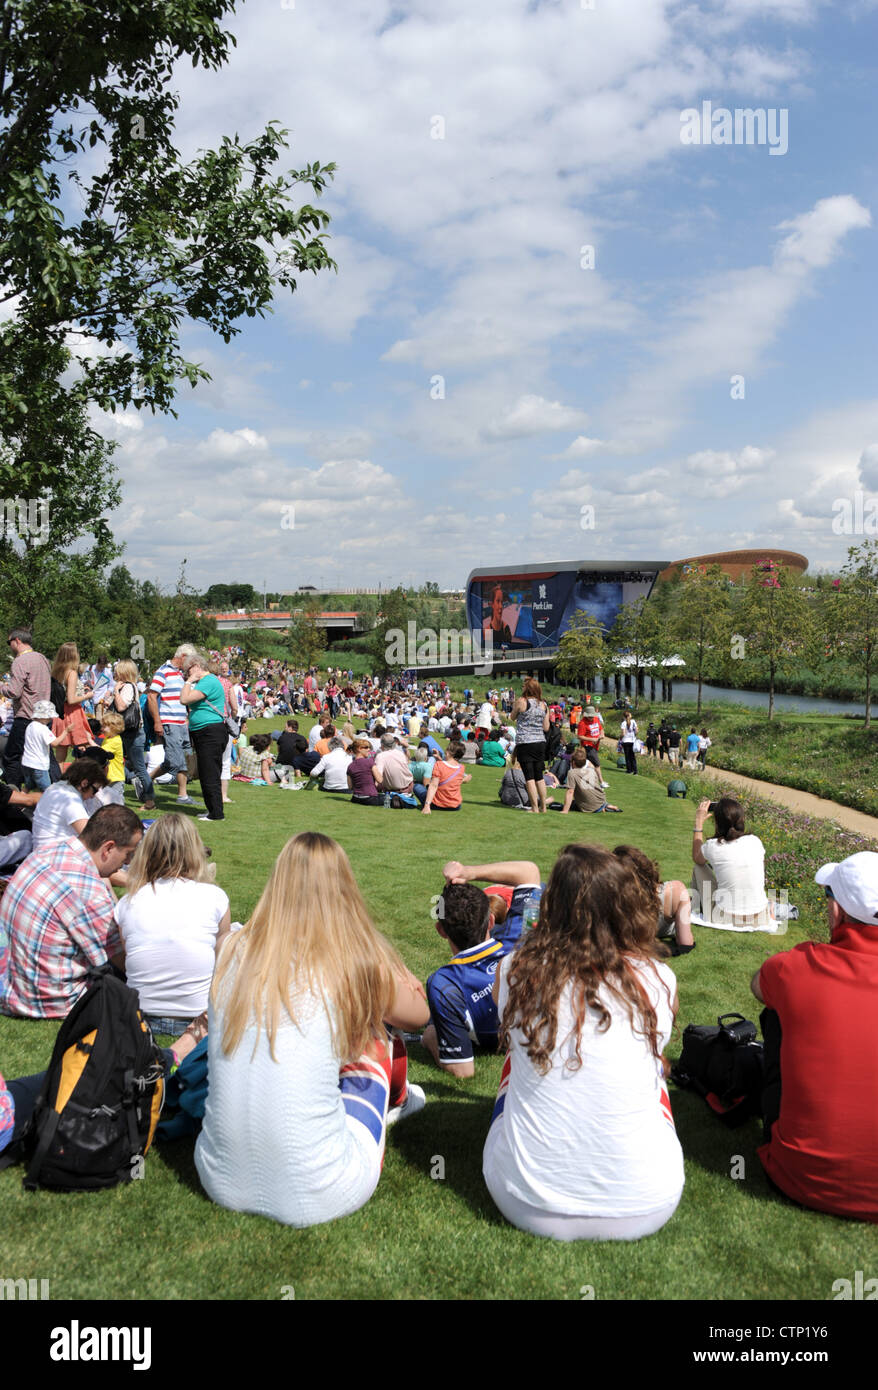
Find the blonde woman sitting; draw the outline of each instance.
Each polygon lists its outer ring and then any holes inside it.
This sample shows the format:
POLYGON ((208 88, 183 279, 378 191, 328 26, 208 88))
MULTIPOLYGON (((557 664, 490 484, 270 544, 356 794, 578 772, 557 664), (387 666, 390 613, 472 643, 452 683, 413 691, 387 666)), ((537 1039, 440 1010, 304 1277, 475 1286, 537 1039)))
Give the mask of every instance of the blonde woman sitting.
POLYGON ((154 1032, 175 1035, 206 1009, 217 953, 230 930, 229 897, 213 881, 213 866, 191 819, 178 813, 164 815, 150 827, 137 848, 128 869, 127 892, 117 903, 114 914, 124 939, 127 983, 138 992, 141 1008, 154 1032))
POLYGON ((325 835, 305 831, 287 842, 248 924, 230 937, 218 962, 210 1002, 209 1061, 210 1084, 203 1127, 194 1154, 204 1190, 218 1204, 303 1228, 358 1211, 373 1193, 381 1174, 387 1125, 423 1107, 424 1093, 407 1082, 405 1046, 388 1028, 419 1029, 430 1019, 424 990, 372 922, 343 848, 325 835))

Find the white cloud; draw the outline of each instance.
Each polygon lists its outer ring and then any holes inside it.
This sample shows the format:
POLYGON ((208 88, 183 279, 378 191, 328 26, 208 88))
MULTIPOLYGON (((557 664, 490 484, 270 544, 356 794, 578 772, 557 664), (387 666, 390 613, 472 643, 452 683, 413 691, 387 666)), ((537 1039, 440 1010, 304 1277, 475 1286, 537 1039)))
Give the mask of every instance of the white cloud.
POLYGON ((484 430, 484 436, 489 439, 503 440, 528 437, 542 433, 572 428, 585 423, 587 418, 581 410, 563 405, 558 401, 550 401, 539 395, 528 394, 520 397, 512 408, 499 418, 491 422, 484 430))

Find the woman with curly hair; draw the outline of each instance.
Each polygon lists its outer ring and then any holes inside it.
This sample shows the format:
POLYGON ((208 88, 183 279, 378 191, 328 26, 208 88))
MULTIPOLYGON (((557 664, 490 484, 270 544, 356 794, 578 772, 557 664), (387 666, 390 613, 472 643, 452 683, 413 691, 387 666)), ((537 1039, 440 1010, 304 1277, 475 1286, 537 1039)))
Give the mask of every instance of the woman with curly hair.
POLYGON ((500 1042, 509 1048, 484 1153, 483 1170, 488 1189, 503 1216, 520 1229, 557 1239, 636 1239, 659 1230, 675 1212, 683 1189, 683 1162, 664 1079, 668 1068, 662 1056, 672 1030, 677 1005, 675 976, 659 956, 665 949, 656 943, 656 901, 630 867, 602 847, 572 844, 562 849, 542 898, 539 918, 516 952, 503 960, 493 987, 501 1019, 500 1042))

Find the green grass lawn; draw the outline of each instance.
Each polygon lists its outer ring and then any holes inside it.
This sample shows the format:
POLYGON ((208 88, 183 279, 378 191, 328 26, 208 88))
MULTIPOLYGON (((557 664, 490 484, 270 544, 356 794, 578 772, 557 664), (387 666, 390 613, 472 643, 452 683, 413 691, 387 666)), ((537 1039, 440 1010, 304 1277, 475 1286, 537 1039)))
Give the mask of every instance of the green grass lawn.
MULTIPOLYGON (((188 1140, 158 1147, 147 1158, 145 1180, 100 1194, 24 1194, 18 1168, 0 1173, 3 1259, 0 1276, 49 1278, 52 1298, 279 1299, 294 1288, 296 1298, 579 1299, 585 1285, 600 1299, 830 1299, 833 1280, 875 1270, 878 1254, 876 1228, 799 1210, 770 1192, 756 1154, 761 1130, 755 1121, 728 1132, 698 1099, 670 1088, 686 1162, 686 1187, 679 1211, 663 1231, 639 1243, 558 1244, 515 1231, 496 1211, 481 1178, 481 1153, 500 1073, 500 1057, 481 1057, 470 1083, 445 1077, 417 1046, 411 1049, 411 1076, 427 1091, 427 1109, 390 1132, 383 1175, 376 1194, 359 1213, 305 1232, 222 1210, 201 1193, 188 1140)), ((507 858, 534 858, 546 877, 562 844, 584 836, 608 846, 631 840, 660 862, 664 876, 689 878, 692 802, 668 800, 657 777, 626 777, 607 763, 610 797, 626 811, 620 817, 532 817, 502 807, 497 798, 500 771, 477 767, 464 792, 465 808, 455 816, 352 807, 344 798, 232 784, 234 804, 224 825, 199 825, 218 865, 217 880, 231 898, 233 918, 246 920, 287 837, 310 828, 335 836, 346 848, 375 919, 421 979, 448 958, 430 916, 431 898, 442 889, 441 865, 452 857, 471 863, 507 858)), ((733 1010, 757 1017, 748 982, 763 958, 822 930, 818 896, 807 895, 801 921, 782 939, 701 930, 696 951, 674 963, 680 994, 679 1028, 669 1053, 678 1054, 682 1027, 733 1010)), ((47 1062, 57 1025, 0 1018, 0 1068, 7 1077, 40 1070, 47 1062)), ((172 809, 172 796, 159 788, 160 808, 172 809)))

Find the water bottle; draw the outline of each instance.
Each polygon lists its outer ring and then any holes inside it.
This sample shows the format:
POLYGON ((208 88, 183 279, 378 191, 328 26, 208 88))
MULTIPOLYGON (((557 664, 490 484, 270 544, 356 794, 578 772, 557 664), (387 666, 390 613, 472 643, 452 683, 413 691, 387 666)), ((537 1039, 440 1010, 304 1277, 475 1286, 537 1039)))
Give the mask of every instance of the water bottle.
POLYGON ((541 886, 537 886, 533 890, 526 904, 523 916, 523 933, 529 932, 539 919, 541 898, 543 890, 541 886))

